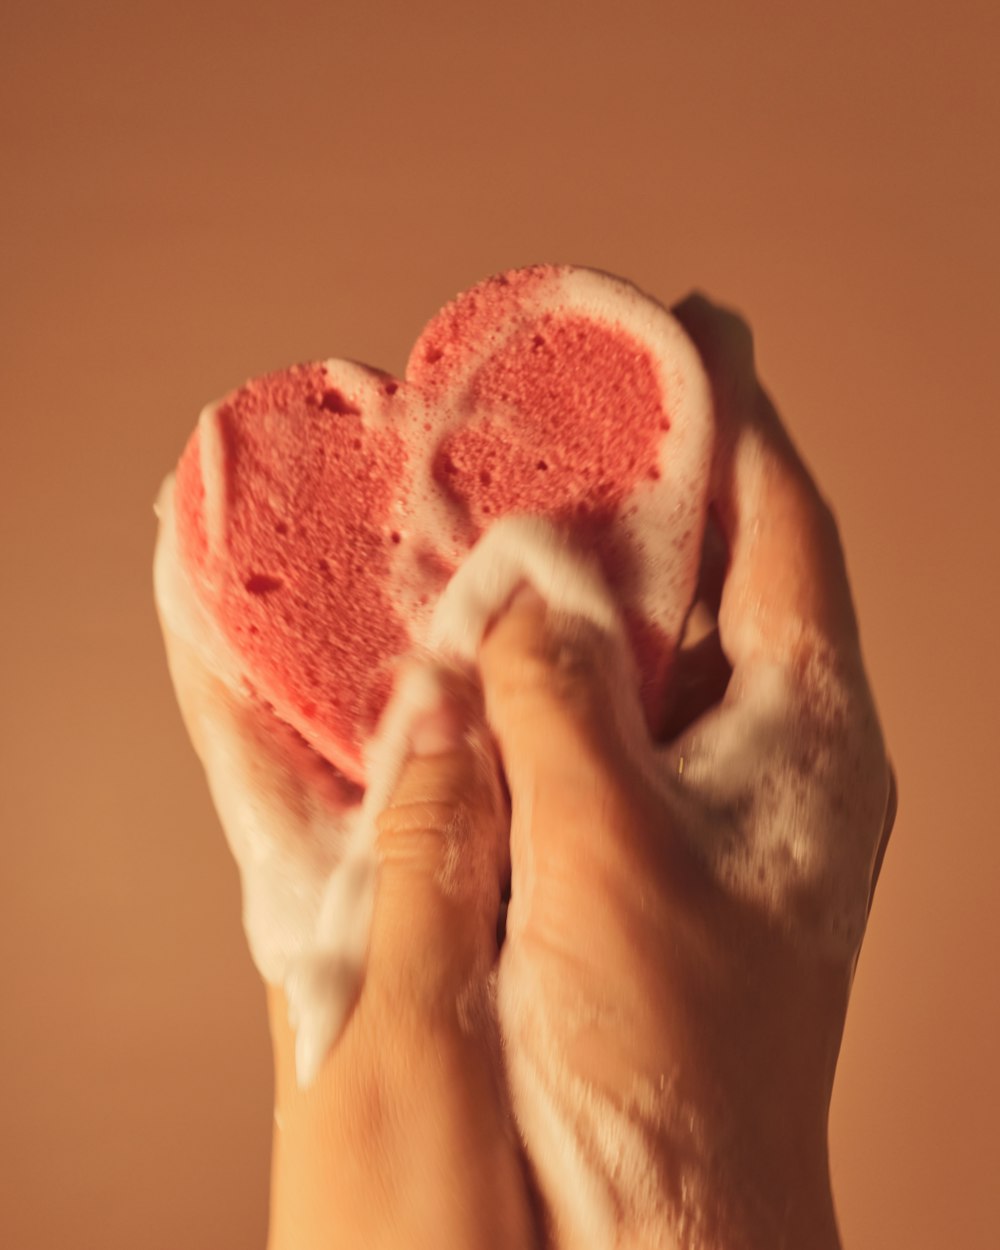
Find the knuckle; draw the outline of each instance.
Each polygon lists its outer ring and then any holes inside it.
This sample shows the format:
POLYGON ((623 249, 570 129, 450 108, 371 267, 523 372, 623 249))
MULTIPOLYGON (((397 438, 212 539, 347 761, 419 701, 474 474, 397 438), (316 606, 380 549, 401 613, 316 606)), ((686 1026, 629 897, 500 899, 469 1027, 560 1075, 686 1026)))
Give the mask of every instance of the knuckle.
POLYGON ((594 659, 575 645, 554 642, 551 647, 523 656, 519 663, 500 678, 497 691, 510 713, 520 723, 551 722, 554 717, 560 722, 589 722, 597 715, 601 702, 597 689, 594 659))
POLYGON ((418 840, 429 838, 438 839, 453 826, 457 817, 457 810, 454 803, 438 799, 411 799, 398 803, 392 803, 381 812, 376 821, 376 830, 380 841, 394 841, 409 838, 418 840))
POLYGON ((376 821, 376 837, 377 854, 380 861, 437 871, 451 839, 461 818, 454 808, 444 804, 431 802, 416 802, 386 809, 376 821))

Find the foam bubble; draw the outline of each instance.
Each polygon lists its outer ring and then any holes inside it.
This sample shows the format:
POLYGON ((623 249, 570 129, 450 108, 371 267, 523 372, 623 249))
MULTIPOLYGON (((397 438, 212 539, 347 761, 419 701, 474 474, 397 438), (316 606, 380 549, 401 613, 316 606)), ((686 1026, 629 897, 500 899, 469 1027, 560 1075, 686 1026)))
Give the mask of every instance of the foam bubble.
POLYGON ((798 937, 834 958, 850 958, 860 943, 867 915, 868 889, 886 801, 887 775, 871 764, 885 755, 878 721, 860 662, 843 657, 816 633, 808 646, 797 645, 798 661, 758 659, 736 668, 725 699, 663 753, 664 768, 694 847, 732 892, 759 905, 798 937))

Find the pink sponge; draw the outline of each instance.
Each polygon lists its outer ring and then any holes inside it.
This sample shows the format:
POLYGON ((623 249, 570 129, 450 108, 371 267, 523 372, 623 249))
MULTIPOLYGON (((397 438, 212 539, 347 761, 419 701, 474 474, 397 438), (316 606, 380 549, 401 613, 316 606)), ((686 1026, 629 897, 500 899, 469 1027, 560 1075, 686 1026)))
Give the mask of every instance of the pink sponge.
POLYGON ((598 562, 622 610, 643 678, 642 699, 651 733, 658 731, 673 654, 694 589, 705 513, 712 430, 708 387, 696 353, 676 322, 659 305, 619 279, 580 268, 540 266, 495 276, 459 296, 427 325, 413 349, 403 380, 345 360, 299 366, 248 383, 205 412, 179 463, 175 489, 178 545, 183 566, 248 682, 277 712, 352 780, 365 784, 362 749, 390 695, 397 658, 422 642, 438 595, 468 550, 498 517, 513 513, 544 516, 598 562))

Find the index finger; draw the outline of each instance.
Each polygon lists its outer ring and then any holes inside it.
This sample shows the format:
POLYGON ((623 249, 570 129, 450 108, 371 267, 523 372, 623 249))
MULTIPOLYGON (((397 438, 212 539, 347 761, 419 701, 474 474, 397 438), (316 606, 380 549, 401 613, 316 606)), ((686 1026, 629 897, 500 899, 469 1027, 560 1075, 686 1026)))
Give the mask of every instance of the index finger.
POLYGON ((675 752, 686 790, 708 801, 699 831, 704 847, 714 848, 720 874, 737 890, 756 897, 802 935, 809 932, 827 954, 854 956, 864 930, 879 847, 891 827, 890 775, 881 730, 861 658, 857 623, 836 522, 756 376, 750 330, 738 317, 694 296, 675 311, 702 355, 711 380, 718 424, 710 497, 730 552, 719 613, 719 635, 734 672, 723 703, 678 741, 675 752), (716 836, 732 822, 741 832, 731 846, 716 836))
POLYGON ((719 626, 722 646, 734 669, 758 659, 787 665, 811 649, 818 637, 837 653, 854 655, 858 647, 858 628, 836 522, 756 376, 752 337, 748 326, 738 316, 694 294, 672 310, 696 345, 710 378, 717 420, 717 440, 711 493, 713 507, 729 547, 729 567, 720 605, 719 626))

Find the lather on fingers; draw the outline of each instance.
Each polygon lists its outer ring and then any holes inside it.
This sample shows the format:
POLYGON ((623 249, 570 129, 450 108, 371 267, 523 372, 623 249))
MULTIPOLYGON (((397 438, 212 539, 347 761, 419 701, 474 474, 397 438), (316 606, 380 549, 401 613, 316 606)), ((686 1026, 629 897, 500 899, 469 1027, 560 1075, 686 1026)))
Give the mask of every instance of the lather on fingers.
POLYGON ((490 735, 482 716, 481 696, 472 681, 453 672, 439 675, 440 701, 414 724, 409 751, 389 800, 378 816, 378 866, 367 981, 375 993, 385 988, 433 1008, 454 1000, 477 977, 484 979, 497 958, 496 930, 502 890, 508 873, 507 810, 490 735))

